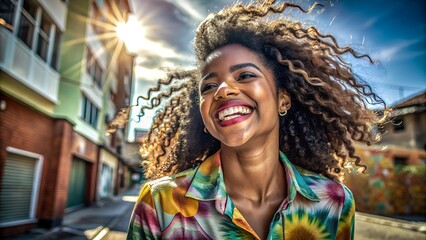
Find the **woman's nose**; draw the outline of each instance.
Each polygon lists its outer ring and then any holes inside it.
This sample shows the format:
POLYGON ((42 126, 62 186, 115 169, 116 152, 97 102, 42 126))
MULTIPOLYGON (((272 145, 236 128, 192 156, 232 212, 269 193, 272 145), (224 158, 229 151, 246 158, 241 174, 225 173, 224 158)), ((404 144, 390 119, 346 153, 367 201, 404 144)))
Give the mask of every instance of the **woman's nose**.
POLYGON ((219 100, 221 98, 226 98, 230 96, 231 95, 237 95, 241 92, 240 91, 238 88, 228 81, 223 81, 219 86, 216 91, 214 97, 215 100, 219 100))

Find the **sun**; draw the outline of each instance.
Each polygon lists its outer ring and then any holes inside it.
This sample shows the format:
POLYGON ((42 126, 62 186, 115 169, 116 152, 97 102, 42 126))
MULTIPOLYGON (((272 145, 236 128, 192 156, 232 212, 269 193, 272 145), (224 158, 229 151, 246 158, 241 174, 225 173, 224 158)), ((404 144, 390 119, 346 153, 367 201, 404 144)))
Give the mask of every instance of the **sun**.
POLYGON ((124 42, 129 52, 136 52, 140 46, 141 42, 143 42, 145 38, 145 31, 141 24, 137 19, 135 16, 131 15, 130 17, 129 15, 127 22, 121 22, 117 23, 116 29, 116 33, 119 39, 123 42, 124 42))

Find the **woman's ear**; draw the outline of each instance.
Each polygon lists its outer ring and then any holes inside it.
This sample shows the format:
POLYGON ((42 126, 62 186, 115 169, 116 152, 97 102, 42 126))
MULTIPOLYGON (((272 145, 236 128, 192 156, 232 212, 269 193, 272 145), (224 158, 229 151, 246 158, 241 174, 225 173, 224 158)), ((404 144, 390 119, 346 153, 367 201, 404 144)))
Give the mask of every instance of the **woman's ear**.
POLYGON ((279 90, 278 97, 278 112, 287 111, 291 108, 291 99, 287 91, 283 90, 279 90))

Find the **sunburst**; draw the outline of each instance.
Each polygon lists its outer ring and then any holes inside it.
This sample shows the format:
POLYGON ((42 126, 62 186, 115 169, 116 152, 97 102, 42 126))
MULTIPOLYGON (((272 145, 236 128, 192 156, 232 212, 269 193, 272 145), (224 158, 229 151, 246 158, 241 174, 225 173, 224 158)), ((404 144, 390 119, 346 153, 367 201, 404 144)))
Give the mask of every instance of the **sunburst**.
POLYGON ((85 43, 89 43, 95 41, 103 41, 103 48, 98 48, 90 59, 86 59, 83 63, 84 65, 89 66, 95 62, 95 59, 99 59, 101 56, 106 55, 109 63, 105 71, 107 76, 102 90, 105 92, 110 84, 111 78, 110 73, 117 64, 119 60, 119 56, 125 46, 128 53, 135 55, 138 48, 145 38, 145 28, 142 19, 138 19, 134 16, 124 11, 118 7, 116 2, 112 1, 109 6, 109 11, 103 11, 102 7, 100 10, 102 17, 101 19, 97 19, 78 14, 73 12, 68 14, 74 14, 73 21, 82 22, 89 25, 90 24, 100 30, 98 31, 94 31, 95 34, 91 36, 84 36, 80 38, 75 38, 67 40, 63 42, 63 47, 65 51, 75 45, 85 43))

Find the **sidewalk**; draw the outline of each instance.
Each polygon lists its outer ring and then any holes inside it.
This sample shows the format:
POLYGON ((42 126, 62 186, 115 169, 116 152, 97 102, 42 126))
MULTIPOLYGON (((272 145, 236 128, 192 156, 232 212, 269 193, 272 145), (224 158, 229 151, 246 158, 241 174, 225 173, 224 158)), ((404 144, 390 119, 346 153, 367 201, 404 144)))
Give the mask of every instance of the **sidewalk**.
POLYGON ((356 220, 359 220, 368 222, 375 223, 388 226, 405 229, 419 232, 426 233, 426 222, 414 221, 410 221, 394 218, 377 215, 369 214, 360 212, 356 212, 356 220))
MULTIPOLYGON (((106 200, 100 202, 92 206, 88 207, 66 214, 65 215, 61 226, 49 230, 36 228, 31 231, 30 232, 15 238, 8 238, 4 240, 52 240, 56 239, 67 240, 74 240, 101 239, 108 234, 111 228, 118 224, 119 220, 124 222, 119 224, 127 227, 127 224, 130 219, 130 214, 139 193, 140 185, 135 185, 130 189, 118 195, 106 200), (126 215, 126 219, 122 218, 126 215)), ((125 231, 128 229, 123 229, 120 231, 125 231)))
POLYGON ((426 239, 426 224, 423 220, 419 221, 418 220, 423 218, 416 218, 416 216, 412 216, 408 219, 415 221, 408 221, 399 219, 392 217, 387 217, 358 212, 356 212, 355 219, 355 229, 354 240, 363 240, 367 239, 376 240, 392 240, 396 239, 413 240, 426 239))

